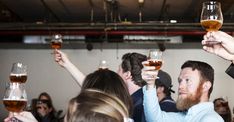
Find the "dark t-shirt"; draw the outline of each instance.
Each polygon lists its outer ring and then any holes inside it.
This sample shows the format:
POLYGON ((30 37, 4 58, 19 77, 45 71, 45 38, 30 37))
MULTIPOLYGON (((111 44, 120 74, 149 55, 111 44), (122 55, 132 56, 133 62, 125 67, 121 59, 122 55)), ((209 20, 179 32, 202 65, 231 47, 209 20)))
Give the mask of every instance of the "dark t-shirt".
POLYGON ((162 111, 169 112, 179 112, 177 108, 176 109, 176 104, 174 100, 169 96, 166 97, 159 102, 160 107, 162 111))
POLYGON ((143 93, 142 88, 138 90, 131 95, 133 102, 133 115, 132 120, 133 118, 134 122, 146 122, 144 113, 143 102, 143 93))

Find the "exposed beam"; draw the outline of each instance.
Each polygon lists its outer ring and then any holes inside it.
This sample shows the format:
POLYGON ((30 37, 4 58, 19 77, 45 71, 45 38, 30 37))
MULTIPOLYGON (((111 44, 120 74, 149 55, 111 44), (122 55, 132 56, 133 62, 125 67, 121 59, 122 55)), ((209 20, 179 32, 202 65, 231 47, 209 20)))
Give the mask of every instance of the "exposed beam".
MULTIPOLYGON (((107 23, 109 24, 102 23, 94 24, 90 25, 90 23, 72 23, 74 24, 68 23, 47 24, 43 24, 39 25, 37 24, 21 23, 15 23, 11 24, 0 24, 0 35, 46 35, 54 33, 60 33, 70 35, 106 35, 104 34, 113 35, 124 35, 128 34, 135 35, 185 35, 202 35, 206 33, 204 29, 203 30, 199 23, 153 23, 155 24, 149 23, 142 23, 126 24, 118 23, 120 24, 112 23, 107 23)), ((234 30, 234 23, 224 23, 222 30, 229 33, 233 34, 234 30)))
POLYGON ((55 18, 57 22, 60 22, 60 19, 59 18, 53 11, 46 3, 44 0, 40 0, 43 5, 44 6, 46 10, 48 10, 49 13, 55 18))
POLYGON ((0 4, 6 9, 14 16, 17 18, 15 19, 17 19, 22 22, 23 22, 23 21, 22 17, 15 12, 9 7, 4 3, 2 3, 4 2, 0 0, 0 4))

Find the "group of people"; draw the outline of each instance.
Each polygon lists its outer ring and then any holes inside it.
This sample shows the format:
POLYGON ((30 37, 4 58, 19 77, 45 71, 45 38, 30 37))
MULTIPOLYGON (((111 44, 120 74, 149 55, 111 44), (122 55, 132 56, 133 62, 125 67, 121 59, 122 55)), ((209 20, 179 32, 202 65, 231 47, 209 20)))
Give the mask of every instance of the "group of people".
MULTIPOLYGON (((55 61, 61 66, 71 73, 74 78, 81 87, 81 92, 75 97, 70 100, 68 107, 68 111, 64 119, 65 122, 83 122, 81 121, 90 122, 94 121, 111 122, 142 122, 146 121, 151 122, 171 121, 202 122, 212 121, 213 122, 222 122, 224 121, 220 115, 215 111, 213 102, 209 102, 210 95, 213 89, 214 79, 214 69, 207 63, 199 61, 186 61, 181 67, 181 71, 178 80, 179 85, 178 92, 178 98, 175 102, 171 97, 171 93, 173 93, 170 75, 161 70, 154 70, 155 67, 147 66, 142 64, 148 63, 146 56, 138 53, 128 53, 123 55, 121 63, 119 67, 118 74, 108 69, 100 69, 93 72, 86 76, 70 61, 66 54, 59 50, 55 50, 55 61)), ((232 62, 230 66, 226 71, 227 74, 234 78, 234 38, 224 32, 218 31, 216 32, 209 32, 204 36, 204 40, 202 41, 203 49, 208 52, 212 53, 232 62), (217 43, 209 43, 212 41, 216 41, 217 43)), ((38 122, 29 112, 21 112, 19 115, 13 116, 22 121, 29 122, 38 122)), ((4 120, 7 122, 11 120, 12 115, 8 115, 10 116, 4 120)))

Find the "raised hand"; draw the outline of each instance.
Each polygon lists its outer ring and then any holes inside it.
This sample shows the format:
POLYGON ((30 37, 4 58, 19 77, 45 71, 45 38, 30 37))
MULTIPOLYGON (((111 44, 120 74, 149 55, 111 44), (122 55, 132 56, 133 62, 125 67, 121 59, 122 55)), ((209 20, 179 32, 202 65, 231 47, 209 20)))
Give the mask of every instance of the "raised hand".
POLYGON ((209 32, 205 35, 204 36, 204 40, 202 41, 203 49, 208 52, 211 53, 215 54, 227 60, 229 60, 233 62, 234 62, 234 38, 231 36, 221 31, 216 31, 218 32, 209 32), (208 43, 212 41, 213 43, 214 41, 218 43, 216 43, 212 44, 208 43))
POLYGON ((153 66, 148 66, 146 65, 150 62, 147 61, 146 61, 142 62, 142 63, 144 67, 142 70, 142 79, 146 81, 147 83, 147 88, 151 88, 155 87, 155 81, 158 77, 157 78, 158 72, 159 71, 154 69, 156 68, 153 66))

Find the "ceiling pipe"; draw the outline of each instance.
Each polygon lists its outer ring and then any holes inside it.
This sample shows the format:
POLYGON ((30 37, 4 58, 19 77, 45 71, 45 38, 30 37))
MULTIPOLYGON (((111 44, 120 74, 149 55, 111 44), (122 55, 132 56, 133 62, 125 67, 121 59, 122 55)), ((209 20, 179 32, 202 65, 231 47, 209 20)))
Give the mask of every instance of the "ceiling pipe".
MULTIPOLYGON (((165 35, 200 35, 204 35, 206 32, 200 25, 199 23, 144 23, 134 23, 130 24, 116 23, 109 23, 105 24, 101 23, 95 24, 90 25, 90 23, 79 23, 71 24, 65 23, 43 24, 18 23, 13 23, 15 24, 0 24, 0 35, 51 35, 56 33, 60 33, 64 35, 106 35, 104 34, 111 35, 165 35)), ((225 23, 222 27, 222 31, 228 32, 228 33, 233 35, 234 29, 234 23, 225 23)))
MULTIPOLYGON (((106 34, 111 36, 126 35, 161 35, 168 36, 185 35, 203 35, 207 32, 203 31, 110 31, 106 32, 102 31, 67 31, 55 31, 49 30, 51 31, 0 31, 0 35, 52 35, 58 33, 62 34, 63 35, 80 35, 95 36, 104 35, 106 34)), ((228 34, 233 35, 234 35, 234 31, 226 31, 228 34)))

